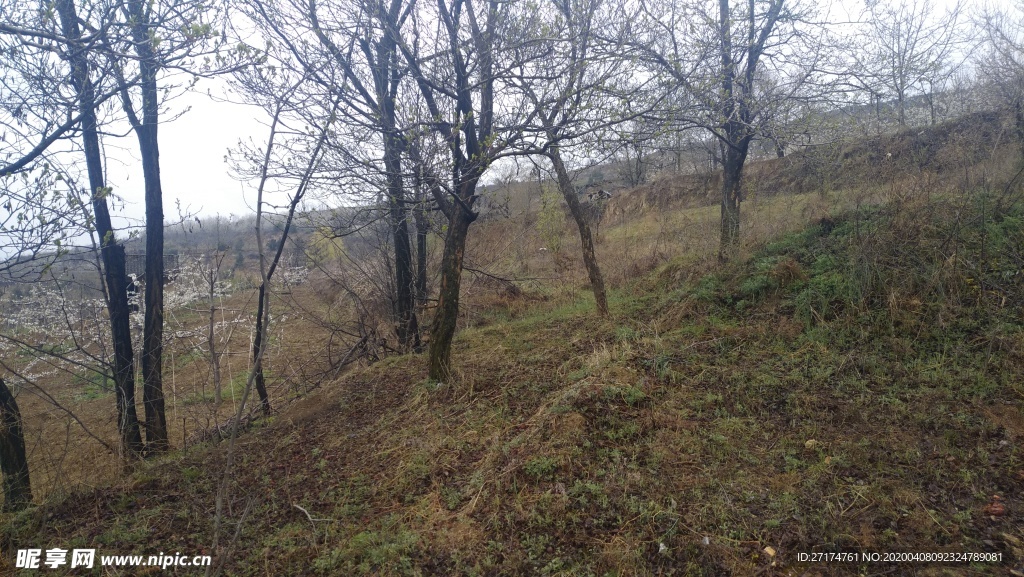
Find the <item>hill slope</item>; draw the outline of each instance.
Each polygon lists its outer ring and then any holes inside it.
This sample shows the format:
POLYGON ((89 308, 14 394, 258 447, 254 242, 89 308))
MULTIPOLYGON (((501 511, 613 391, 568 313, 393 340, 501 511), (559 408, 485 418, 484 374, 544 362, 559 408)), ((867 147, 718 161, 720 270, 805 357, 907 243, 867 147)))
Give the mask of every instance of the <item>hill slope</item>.
MULTIPOLYGON (((222 543, 229 542, 225 572, 232 575, 663 574, 697 575, 800 574, 1002 574, 1024 563, 1024 466, 1021 374, 1024 370, 1023 214, 1017 197, 980 193, 976 196, 905 200, 825 220, 770 244, 748 261, 687 283, 685 267, 673 262, 615 295, 613 320, 596 320, 584 300, 573 306, 537 305, 515 320, 495 311, 487 324, 462 331, 455 345, 462 374, 458 382, 444 387, 423 381, 423 359, 416 356, 390 358, 340 379, 239 440, 222 543), (1001 554, 1002 563, 799 563, 798 553, 839 552, 945 551, 1001 554)), ((5 549, 90 546, 107 553, 206 552, 213 539, 213 507, 226 447, 223 443, 144 465, 125 482, 43 505, 10 519, 4 531, 5 549)))

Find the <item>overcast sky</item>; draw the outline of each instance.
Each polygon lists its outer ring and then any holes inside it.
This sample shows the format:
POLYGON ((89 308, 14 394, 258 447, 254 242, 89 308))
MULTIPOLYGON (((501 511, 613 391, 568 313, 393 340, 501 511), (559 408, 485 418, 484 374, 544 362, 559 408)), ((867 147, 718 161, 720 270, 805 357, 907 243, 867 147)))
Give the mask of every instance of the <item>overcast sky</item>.
MULTIPOLYGON (((164 201, 165 220, 170 224, 178 218, 178 200, 185 212, 206 216, 235 214, 240 215, 253 213, 253 196, 245 197, 243 184, 230 177, 225 157, 230 148, 236 147, 240 139, 254 138, 261 142, 267 132, 261 123, 263 112, 259 108, 222 101, 225 96, 225 84, 217 80, 201 80, 194 91, 183 95, 167 104, 171 111, 188 110, 179 117, 161 124, 159 130, 161 173, 164 201), (216 98, 207 97, 207 90, 216 98)), ((107 139, 105 143, 108 162, 107 182, 126 203, 120 214, 140 227, 144 216, 144 183, 134 134, 122 139, 107 139)))

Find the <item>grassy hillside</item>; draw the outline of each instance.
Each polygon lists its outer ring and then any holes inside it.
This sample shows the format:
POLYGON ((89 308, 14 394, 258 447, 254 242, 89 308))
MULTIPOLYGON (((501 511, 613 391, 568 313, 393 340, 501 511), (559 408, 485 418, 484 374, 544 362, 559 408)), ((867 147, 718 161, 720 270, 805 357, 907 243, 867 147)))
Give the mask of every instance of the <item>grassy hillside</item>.
MULTIPOLYGON (((301 399, 238 439, 220 543, 227 544, 226 575, 1005 575, 1024 570, 1024 382, 1024 208, 1017 179, 970 158, 970 178, 900 171, 837 189, 752 199, 745 208, 746 258, 725 268, 711 264, 715 210, 683 202, 607 223, 602 249, 613 281, 612 319, 596 319, 588 293, 570 285, 575 264, 526 249, 486 252, 486 238, 508 238, 520 224, 508 223, 481 230, 470 256, 513 274, 562 278, 488 300, 478 294, 455 346, 457 380, 444 386, 426 381, 423 355, 395 356, 353 371, 301 399), (894 551, 999 553, 1001 563, 800 563, 798 553, 894 551)), ((105 553, 209 552, 214 536, 213 510, 228 448, 209 443, 141 465, 123 480, 52 499, 3 521, 4 564, 19 547, 96 547, 105 553)))

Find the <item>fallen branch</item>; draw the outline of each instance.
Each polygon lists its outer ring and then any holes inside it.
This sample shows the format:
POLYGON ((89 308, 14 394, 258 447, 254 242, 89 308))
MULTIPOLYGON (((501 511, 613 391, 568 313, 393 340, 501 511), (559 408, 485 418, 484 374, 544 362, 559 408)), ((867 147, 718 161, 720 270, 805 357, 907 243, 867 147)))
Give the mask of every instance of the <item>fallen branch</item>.
POLYGON ((316 522, 332 522, 337 521, 334 519, 313 518, 310 513, 306 509, 299 505, 293 503, 293 506, 303 512, 314 526, 316 522))

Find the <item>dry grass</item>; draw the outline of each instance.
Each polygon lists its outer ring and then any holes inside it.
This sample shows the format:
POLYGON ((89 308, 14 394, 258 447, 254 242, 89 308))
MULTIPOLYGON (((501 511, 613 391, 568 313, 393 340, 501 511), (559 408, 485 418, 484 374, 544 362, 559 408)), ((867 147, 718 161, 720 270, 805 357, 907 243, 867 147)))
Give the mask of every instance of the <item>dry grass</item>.
MULTIPOLYGON (((959 182, 929 173, 902 174, 826 192, 767 194, 770 182, 811 177, 770 171, 778 162, 750 171, 761 176, 744 206, 743 258, 725 269, 711 263, 717 250, 718 209, 684 198, 603 226, 599 255, 612 286, 612 319, 595 318, 568 225, 561 254, 544 251, 530 219, 483 221, 474 226, 467 262, 516 284, 518 293, 491 277, 466 273, 464 326, 455 341, 455 380, 445 384, 426 382, 423 355, 393 356, 357 369, 307 394, 302 385, 322 368, 325 335, 307 313, 317 299, 297 288, 291 296, 301 308, 279 307, 281 333, 271 347, 275 402, 306 394, 241 440, 227 511, 231 530, 251 504, 226 568, 231 575, 538 575, 766 575, 997 574, 1022 561, 1024 463, 1020 374, 1024 374, 1024 337, 1019 284, 992 285, 1005 272, 999 260, 979 254, 1016 225, 1009 221, 984 228, 950 228, 977 198, 959 195, 959 182), (1004 564, 800 565, 797 552, 836 551, 999 551, 1004 564), (996 493, 1008 507, 1000 516, 987 513, 996 493)), ((143 465, 116 485, 100 482, 6 520, 5 549, 78 543, 114 552, 162 550, 201 551, 212 542, 210 513, 224 457, 223 445, 204 445, 143 465)), ((202 393, 204 364, 197 362, 176 372, 178 395, 202 393)), ((976 173, 1003 177, 1010 165, 1004 157, 971 166, 976 173)), ((209 409, 199 402, 193 422, 209 409)))
MULTIPOLYGON (((67 495, 83 489, 102 486, 122 478, 122 468, 96 465, 118 460, 98 439, 117 449, 117 436, 113 393, 79 376, 55 370, 24 389, 18 398, 23 417, 34 494, 38 498, 67 495), (84 433, 83 424, 91 434, 84 433)), ((165 373, 164 388, 169 434, 172 445, 182 448, 190 437, 226 421, 237 410, 249 365, 255 291, 240 291, 218 303, 217 322, 235 321, 234 329, 218 329, 218 347, 223 353, 221 360, 224 403, 219 407, 214 406, 210 363, 203 334, 208 321, 206 311, 188 310, 170 311, 166 329, 170 338, 165 350, 165 373), (201 336, 174 337, 185 333, 194 333, 201 336)), ((273 404, 285 403, 296 395, 306 392, 316 384, 307 374, 318 376, 325 359, 326 330, 307 319, 288 312, 287 302, 279 300, 275 305, 279 321, 273 326, 267 364, 273 404)), ((137 385, 136 396, 141 399, 141 380, 137 385)))

